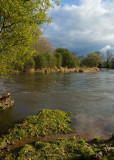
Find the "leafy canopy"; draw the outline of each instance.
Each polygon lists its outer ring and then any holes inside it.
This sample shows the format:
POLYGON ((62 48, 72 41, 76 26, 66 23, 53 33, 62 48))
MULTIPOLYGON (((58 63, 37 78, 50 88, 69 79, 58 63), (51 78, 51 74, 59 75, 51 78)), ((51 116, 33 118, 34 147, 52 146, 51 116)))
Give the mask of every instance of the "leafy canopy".
POLYGON ((0 76, 7 76, 14 72, 15 64, 23 68, 24 58, 32 53, 32 44, 35 38, 40 36, 42 24, 51 22, 51 18, 47 17, 48 9, 52 6, 49 0, 0 0, 0 76))
POLYGON ((82 63, 81 61, 82 65, 89 67, 98 67, 101 62, 100 55, 99 55, 95 53, 89 53, 84 59, 83 61, 82 59, 82 63))

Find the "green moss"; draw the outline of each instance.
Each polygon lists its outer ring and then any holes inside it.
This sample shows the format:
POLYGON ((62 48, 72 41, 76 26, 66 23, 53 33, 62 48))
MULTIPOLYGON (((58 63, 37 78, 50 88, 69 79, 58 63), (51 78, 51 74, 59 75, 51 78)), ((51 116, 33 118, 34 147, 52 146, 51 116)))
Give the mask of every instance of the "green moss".
POLYGON ((8 131, 9 133, 2 138, 0 140, 0 148, 2 148, 6 146, 7 144, 8 143, 14 140, 29 137, 34 137, 43 136, 51 134, 69 133, 73 132, 71 131, 73 130, 69 128, 69 124, 72 122, 68 116, 72 114, 70 112, 66 113, 62 111, 56 110, 41 110, 38 114, 33 116, 29 116, 24 122, 20 124, 16 124, 13 128, 8 131))
POLYGON ((103 160, 114 160, 114 154, 110 154, 108 155, 103 158, 103 160))
MULTIPOLYGON (((110 155, 104 155, 100 153, 104 150, 101 149, 98 154, 96 151, 95 151, 93 146, 86 142, 81 139, 77 139, 73 138, 71 139, 61 138, 63 139, 50 140, 52 141, 44 142, 39 142, 38 140, 33 143, 32 145, 28 144, 21 148, 19 152, 15 155, 9 155, 10 158, 15 157, 14 160, 24 160, 29 159, 34 160, 38 159, 39 160, 92 160, 96 159, 96 160, 100 158, 102 160, 113 160, 113 153, 110 153, 110 155)), ((3 158, 3 160, 6 160, 7 156, 6 158, 3 158)))
POLYGON ((102 139, 100 137, 96 137, 91 141, 94 143, 98 144, 102 142, 102 139))
MULTIPOLYGON (((6 157, 2 158, 2 160, 51 160, 102 160, 114 160, 114 140, 112 135, 112 138, 108 140, 103 141, 102 139, 98 137, 94 138, 95 139, 90 142, 88 142, 81 138, 80 139, 72 138, 73 139, 61 138, 44 142, 40 142, 39 139, 30 144, 26 144, 22 147, 18 150, 20 151, 7 155, 6 157)), ((8 134, 4 136, 0 139, 0 147, 4 153, 5 149, 4 147, 12 141, 23 138, 30 137, 36 137, 36 138, 40 135, 42 136, 52 134, 69 133, 73 131, 69 128, 69 124, 72 122, 68 116, 72 115, 71 114, 70 112, 66 113, 62 111, 54 110, 41 110, 38 114, 34 116, 30 116, 20 124, 15 125, 15 127, 9 130, 9 134, 8 134)))

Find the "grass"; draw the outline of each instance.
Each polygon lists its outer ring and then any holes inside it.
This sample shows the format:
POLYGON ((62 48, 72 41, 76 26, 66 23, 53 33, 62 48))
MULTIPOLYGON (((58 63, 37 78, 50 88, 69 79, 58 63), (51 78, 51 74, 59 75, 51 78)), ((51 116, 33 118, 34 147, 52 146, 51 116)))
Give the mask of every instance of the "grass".
POLYGON ((17 140, 22 138, 33 137, 43 136, 51 134, 69 133, 73 132, 73 131, 70 127, 69 129, 69 124, 72 122, 68 116, 72 115, 71 114, 70 112, 66 113, 62 111, 56 110, 41 110, 37 115, 31 116, 30 116, 20 124, 16 124, 14 127, 9 130, 7 135, 5 135, 1 138, 0 139, 0 149, 4 148, 7 145, 11 142, 15 140, 17 140))
POLYGON ((86 140, 73 138, 71 139, 63 138, 61 139, 52 140, 47 142, 41 142, 41 144, 38 140, 31 144, 27 144, 22 147, 16 154, 10 154, 2 159, 3 160, 113 160, 114 158, 114 147, 113 147, 107 151, 107 145, 105 143, 101 143, 98 145, 94 144, 96 143, 90 144, 85 141, 86 140))
POLYGON ((101 138, 97 137, 93 139, 94 140, 88 142, 83 139, 70 138, 65 138, 65 134, 73 132, 73 130, 68 125, 72 122, 69 117, 72 114, 69 112, 67 113, 62 111, 56 110, 41 110, 37 115, 31 116, 30 116, 26 119, 20 124, 15 125, 14 128, 10 129, 8 132, 8 134, 3 136, 0 140, 0 147, 2 155, 2 160, 114 160, 114 135, 112 135, 112 138, 108 140, 102 140, 101 138), (10 146, 12 142, 16 143, 16 139, 18 144, 20 140, 24 142, 24 146, 22 146, 18 147, 18 151, 13 148, 13 152, 6 154, 5 153, 8 145, 10 146), (61 133, 64 133, 64 138, 59 138, 42 141, 39 138, 39 136, 47 136, 51 134, 53 135, 58 134, 58 138, 61 133), (27 138, 28 137, 34 137, 37 139, 36 140, 30 143, 26 143, 28 142, 23 140, 27 138))

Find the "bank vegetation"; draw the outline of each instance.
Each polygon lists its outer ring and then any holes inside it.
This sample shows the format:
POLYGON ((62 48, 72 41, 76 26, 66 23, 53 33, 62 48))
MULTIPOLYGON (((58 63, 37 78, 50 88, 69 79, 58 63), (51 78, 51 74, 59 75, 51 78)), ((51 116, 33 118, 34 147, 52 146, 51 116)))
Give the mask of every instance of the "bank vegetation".
POLYGON ((72 136, 73 129, 72 129, 70 125, 72 122, 70 118, 71 114, 70 112, 67 113, 62 111, 56 110, 42 110, 36 115, 27 117, 22 123, 16 125, 8 131, 8 133, 0 138, 0 158, 3 160, 37 160, 35 159, 42 160, 74 160, 72 159, 79 160, 113 160, 114 156, 114 136, 113 136, 108 140, 104 140, 98 137, 88 141, 81 138, 77 138, 74 136, 72 136), (68 139, 68 135, 72 135, 69 137, 68 139))

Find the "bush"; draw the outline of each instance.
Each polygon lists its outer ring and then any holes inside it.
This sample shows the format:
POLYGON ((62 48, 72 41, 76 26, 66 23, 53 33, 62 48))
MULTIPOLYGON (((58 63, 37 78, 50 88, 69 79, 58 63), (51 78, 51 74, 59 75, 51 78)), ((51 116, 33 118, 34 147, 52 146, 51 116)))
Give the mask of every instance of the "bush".
POLYGON ((36 69, 49 68, 54 68, 56 65, 56 58, 52 53, 46 52, 48 53, 37 54, 39 55, 35 56, 34 61, 35 59, 35 67, 36 69))
POLYGON ((62 64, 63 59, 61 54, 57 54, 55 55, 57 63, 57 68, 59 68, 63 65, 62 64))
POLYGON ((26 70, 33 69, 35 68, 35 62, 33 58, 32 57, 28 57, 30 58, 26 59, 24 66, 25 71, 26 70))
POLYGON ((58 48, 56 51, 57 54, 61 54, 62 56, 62 67, 75 68, 77 66, 79 66, 79 62, 77 58, 73 57, 70 51, 66 49, 62 48, 58 48))
POLYGON ((93 139, 93 143, 94 143, 98 144, 102 142, 102 139, 99 137, 97 137, 93 139))
POLYGON ((46 59, 46 64, 47 68, 54 68, 56 65, 56 57, 51 53, 48 52, 44 53, 44 55, 46 59))
POLYGON ((35 59, 35 69, 47 68, 45 67, 47 67, 46 60, 46 59, 43 54, 38 54, 40 55, 35 56, 34 61, 35 59))
POLYGON ((98 67, 101 62, 100 57, 100 56, 94 53, 90 53, 84 58, 85 59, 81 61, 81 66, 92 67, 98 67))

